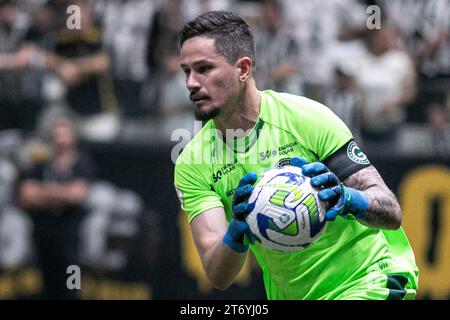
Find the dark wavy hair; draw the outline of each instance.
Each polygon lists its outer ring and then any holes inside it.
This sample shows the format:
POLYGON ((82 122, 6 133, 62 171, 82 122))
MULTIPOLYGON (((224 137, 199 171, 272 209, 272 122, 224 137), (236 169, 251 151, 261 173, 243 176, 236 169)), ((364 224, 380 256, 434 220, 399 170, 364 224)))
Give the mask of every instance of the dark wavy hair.
POLYGON ((225 57, 230 64, 234 63, 240 58, 245 56, 250 58, 255 66, 256 61, 255 56, 255 47, 254 38, 249 26, 240 16, 232 12, 224 11, 210 11, 199 16, 186 24, 180 32, 180 48, 186 40, 198 36, 202 36, 214 39, 217 52, 225 57))

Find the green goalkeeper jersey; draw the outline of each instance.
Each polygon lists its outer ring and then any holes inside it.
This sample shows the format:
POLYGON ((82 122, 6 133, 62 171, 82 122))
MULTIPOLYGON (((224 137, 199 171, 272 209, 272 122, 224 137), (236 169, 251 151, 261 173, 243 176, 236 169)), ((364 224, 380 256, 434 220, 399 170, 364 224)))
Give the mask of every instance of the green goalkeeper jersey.
MULTIPOLYGON (((223 207, 228 222, 232 215, 231 205, 233 193, 241 178, 251 170, 259 175, 268 169, 288 163, 293 156, 299 156, 310 162, 323 161, 339 150, 352 139, 352 134, 343 122, 324 105, 306 98, 272 91, 260 91, 261 99, 259 119, 253 128, 245 134, 244 138, 236 139, 232 130, 223 135, 215 129, 214 121, 210 120, 185 148, 177 160, 175 168, 175 187, 181 202, 182 209, 188 216, 189 223, 198 215, 212 208, 223 207)), ((373 286, 373 291, 368 298, 386 298, 388 293, 385 289, 388 278, 382 275, 401 274, 408 278, 408 288, 417 289, 418 271, 414 261, 414 256, 403 230, 389 231, 364 226, 352 218, 345 218, 338 216, 336 220, 327 223, 325 231, 317 241, 305 249, 295 252, 282 252, 271 250, 258 243, 251 245, 251 249, 262 268, 267 297, 271 299, 327 299, 352 298, 344 295, 348 288, 360 286, 364 291, 367 286, 373 286)), ((368 161, 364 155, 354 153, 358 161, 368 161)))

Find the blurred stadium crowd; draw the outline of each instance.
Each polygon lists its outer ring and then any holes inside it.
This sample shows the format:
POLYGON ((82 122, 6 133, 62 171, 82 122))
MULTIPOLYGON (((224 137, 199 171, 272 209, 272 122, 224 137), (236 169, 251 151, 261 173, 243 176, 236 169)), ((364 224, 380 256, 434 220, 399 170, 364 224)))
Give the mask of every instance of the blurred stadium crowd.
MULTIPOLYGON (((246 0, 0 0, 0 269, 17 267, 34 258, 31 240, 32 219, 16 203, 18 183, 23 172, 52 155, 48 138, 55 119, 62 115, 68 116, 75 121, 80 140, 93 143, 121 143, 133 145, 170 144, 171 131, 178 128, 193 128, 193 111, 178 62, 178 32, 184 23, 205 11, 223 9, 237 11, 249 22, 255 32, 257 51, 256 79, 259 90, 270 89, 302 95, 323 102, 337 113, 352 130, 359 142, 373 152, 399 152, 450 157, 450 0, 326 0, 246 0), (369 30, 367 22, 374 11, 366 11, 372 4, 381 9, 381 29, 369 30), (66 10, 74 4, 80 8, 81 28, 71 30, 68 24, 73 12, 66 10)), ((91 213, 82 223, 84 263, 99 267, 118 268, 124 263, 124 257, 119 254, 102 255, 105 233, 112 232, 126 236, 134 233, 145 210, 139 195, 130 190, 121 190, 109 182, 96 180, 83 204, 91 213)))
MULTIPOLYGON (((202 12, 213 9, 236 10, 249 21, 255 32, 258 53, 256 75, 259 88, 302 94, 328 104, 365 142, 393 140, 400 126, 406 123, 424 123, 433 128, 445 126, 448 122, 448 100, 450 65, 450 4, 448 0, 373 0, 314 1, 310 0, 249 1, 239 0, 113 0, 109 1, 21 0, 1 0, 0 23, 0 85, 0 129, 18 129, 27 135, 41 129, 52 114, 66 108, 78 117, 82 134, 85 139, 108 141, 123 139, 135 140, 140 127, 158 126, 156 139, 166 139, 173 128, 183 127, 183 119, 192 123, 192 112, 177 59, 178 49, 178 32, 184 23, 202 12), (369 30, 367 23, 372 12, 366 10, 375 3, 381 10, 382 29, 369 30), (81 9, 81 30, 69 30, 70 11, 66 9, 75 4, 81 9)), ((148 135, 141 137, 148 142, 148 135)))

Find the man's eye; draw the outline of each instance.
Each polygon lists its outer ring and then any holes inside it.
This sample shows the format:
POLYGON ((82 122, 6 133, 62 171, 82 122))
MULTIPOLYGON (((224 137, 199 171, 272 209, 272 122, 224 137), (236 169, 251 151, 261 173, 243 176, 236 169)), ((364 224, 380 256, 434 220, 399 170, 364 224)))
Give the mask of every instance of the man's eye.
POLYGON ((210 66, 202 66, 198 68, 198 72, 202 74, 206 73, 212 69, 212 67, 210 66))

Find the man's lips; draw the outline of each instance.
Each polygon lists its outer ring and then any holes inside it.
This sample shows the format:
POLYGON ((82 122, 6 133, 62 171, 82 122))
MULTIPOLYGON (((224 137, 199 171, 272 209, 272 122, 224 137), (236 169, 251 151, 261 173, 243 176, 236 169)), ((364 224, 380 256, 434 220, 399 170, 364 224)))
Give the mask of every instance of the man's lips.
POLYGON ((198 104, 206 101, 209 99, 206 97, 201 98, 191 99, 194 104, 198 104))
POLYGON ((207 100, 208 98, 208 97, 203 95, 191 94, 190 96, 190 100, 194 103, 196 103, 200 101, 207 100))

